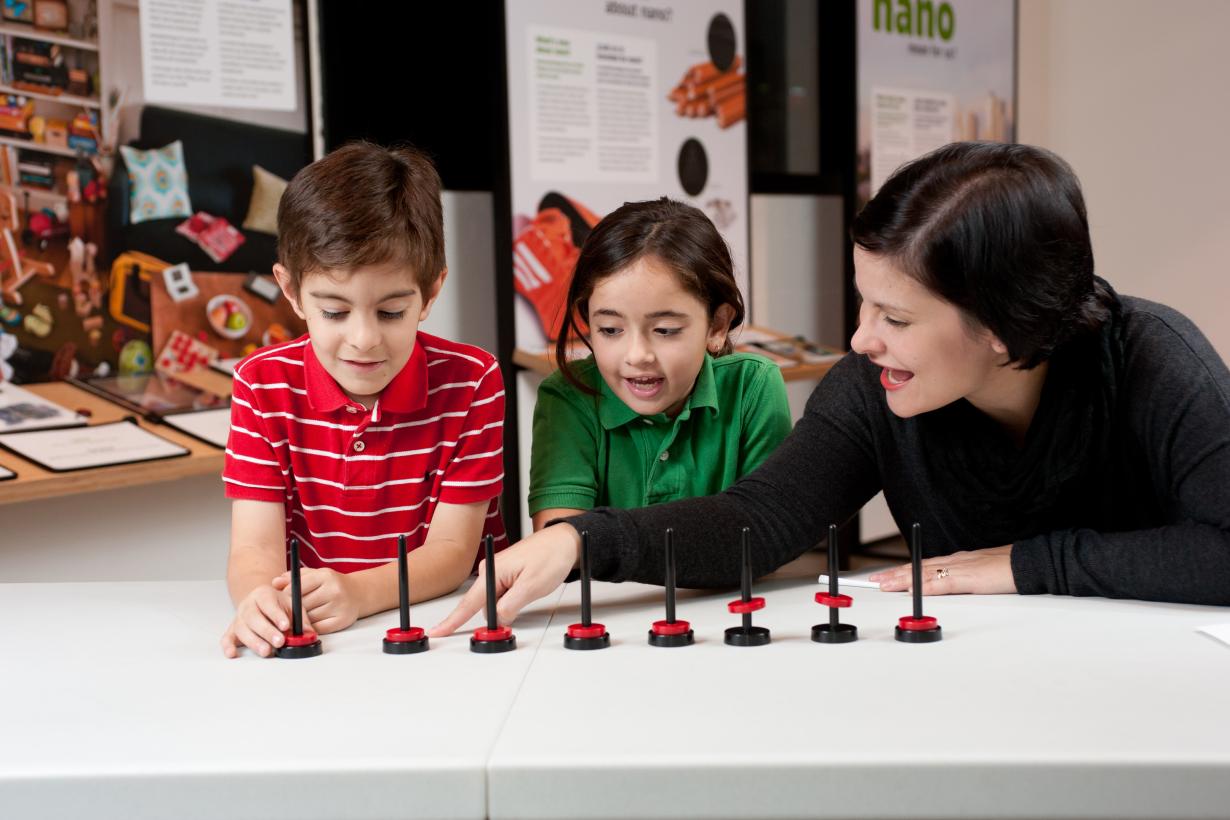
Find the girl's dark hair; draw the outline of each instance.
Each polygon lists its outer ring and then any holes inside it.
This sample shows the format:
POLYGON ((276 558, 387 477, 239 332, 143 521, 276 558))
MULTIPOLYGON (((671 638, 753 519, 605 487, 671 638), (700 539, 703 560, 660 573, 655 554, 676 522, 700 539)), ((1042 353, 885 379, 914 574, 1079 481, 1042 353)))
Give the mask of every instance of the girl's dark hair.
POLYGON ((854 243, 866 251, 887 257, 932 292, 956 306, 970 319, 989 329, 1006 346, 1010 361, 1023 370, 1038 366, 1073 339, 1098 329, 1108 317, 1114 294, 1096 277, 1085 207, 1078 180, 1069 165, 1050 151, 1028 145, 965 142, 947 145, 899 168, 855 218, 850 232, 854 243))
MULTIPOLYGON (((675 274, 683 288, 706 305, 710 320, 723 303, 734 309, 731 330, 743 322, 745 310, 743 300, 734 276, 732 259, 727 245, 706 215, 695 207, 664 197, 656 200, 626 203, 602 219, 592 230, 581 248, 567 295, 565 319, 556 343, 556 360, 565 378, 578 389, 591 394, 595 391, 579 379, 566 360, 570 337, 580 338, 589 346, 589 341, 581 331, 581 324, 587 321, 589 301, 596 286, 604 279, 647 257, 654 257, 675 274)), ((728 337, 718 356, 730 353, 733 348, 728 337)))

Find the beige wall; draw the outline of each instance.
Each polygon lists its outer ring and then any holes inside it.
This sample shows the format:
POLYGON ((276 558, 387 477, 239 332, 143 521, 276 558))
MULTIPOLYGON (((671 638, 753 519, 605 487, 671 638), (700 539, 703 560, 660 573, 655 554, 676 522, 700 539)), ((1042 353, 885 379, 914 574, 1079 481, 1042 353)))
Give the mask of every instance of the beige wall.
POLYGON ((1019 139, 1053 149, 1074 166, 1086 194, 1098 271, 1120 291, 1168 303, 1193 318, 1225 359, 1230 359, 1230 169, 1230 44, 1230 2, 1221 0, 1020 0, 1019 139))

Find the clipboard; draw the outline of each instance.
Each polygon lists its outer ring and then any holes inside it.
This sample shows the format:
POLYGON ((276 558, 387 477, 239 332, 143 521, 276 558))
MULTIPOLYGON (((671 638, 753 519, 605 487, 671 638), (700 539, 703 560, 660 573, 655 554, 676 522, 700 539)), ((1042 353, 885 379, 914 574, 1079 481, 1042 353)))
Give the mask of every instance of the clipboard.
POLYGON ((93 377, 82 379, 73 378, 68 380, 72 384, 114 403, 150 421, 161 422, 169 415, 230 406, 228 399, 203 390, 161 373, 126 376, 93 377))
POLYGON ((161 417, 161 423, 171 427, 184 434, 204 443, 222 450, 226 449, 230 426, 230 406, 209 409, 183 412, 161 417))
POLYGON ((17 473, 1 465, 0 466, 0 481, 11 480, 17 478, 17 473))
POLYGON ((82 427, 0 434, 0 447, 50 472, 58 473, 183 457, 190 454, 189 450, 141 427, 132 419, 82 427))

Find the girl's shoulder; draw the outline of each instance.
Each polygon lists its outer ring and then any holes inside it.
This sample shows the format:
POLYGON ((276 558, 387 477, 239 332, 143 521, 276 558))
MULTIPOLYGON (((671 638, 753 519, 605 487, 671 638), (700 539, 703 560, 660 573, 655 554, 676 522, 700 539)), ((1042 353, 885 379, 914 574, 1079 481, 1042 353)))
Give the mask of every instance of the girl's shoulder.
MULTIPOLYGON (((601 377, 592 354, 583 359, 570 362, 569 366, 573 374, 579 381, 592 389, 597 391, 601 377)), ((539 395, 546 393, 555 394, 583 393, 575 385, 566 378, 562 370, 557 369, 543 380, 539 387, 539 395)))
POLYGON ((770 376, 775 373, 780 376, 780 369, 777 364, 766 358, 755 353, 735 352, 711 359, 715 381, 732 380, 744 381, 770 376))

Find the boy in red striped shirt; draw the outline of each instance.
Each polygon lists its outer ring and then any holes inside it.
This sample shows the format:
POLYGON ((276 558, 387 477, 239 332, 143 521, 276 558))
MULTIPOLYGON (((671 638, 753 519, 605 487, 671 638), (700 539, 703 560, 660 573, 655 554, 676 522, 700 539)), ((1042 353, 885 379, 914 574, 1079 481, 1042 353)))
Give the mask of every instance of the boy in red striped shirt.
POLYGON ((233 512, 227 580, 237 613, 220 641, 225 655, 236 657, 242 645, 265 657, 282 644, 290 624, 288 538, 299 539, 305 624, 321 634, 344 629, 359 618, 397 607, 397 537, 406 534, 412 597, 420 601, 452 591, 472 572, 484 534, 506 542, 497 502, 502 488, 504 396, 501 374, 494 357, 483 350, 419 332, 446 278, 439 178, 429 159, 412 148, 385 149, 368 143, 352 143, 303 169, 289 184, 279 206, 277 282, 308 328, 306 337, 255 352, 236 367, 224 481, 233 512))

